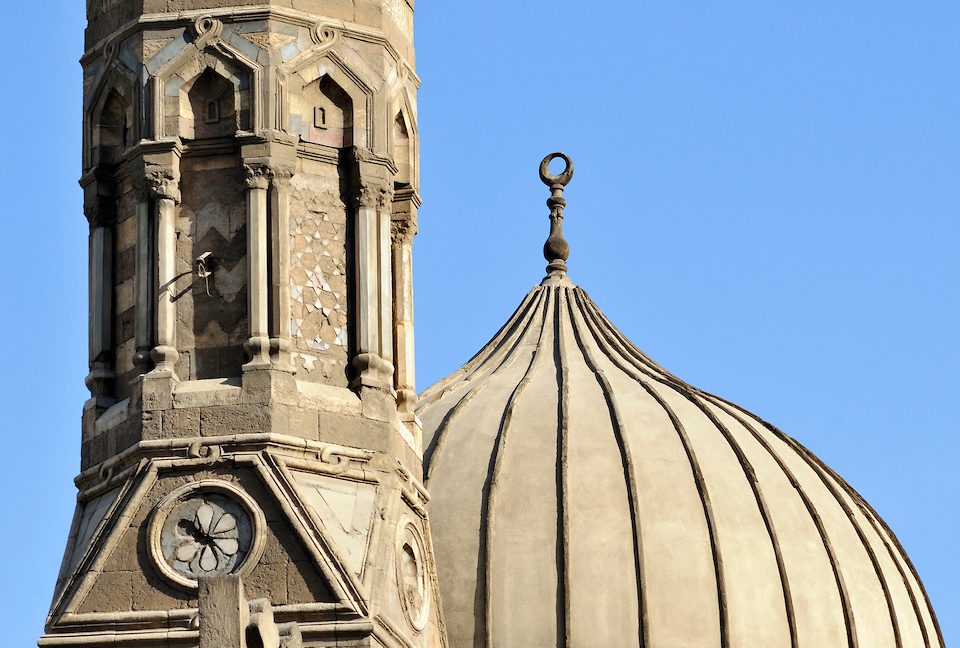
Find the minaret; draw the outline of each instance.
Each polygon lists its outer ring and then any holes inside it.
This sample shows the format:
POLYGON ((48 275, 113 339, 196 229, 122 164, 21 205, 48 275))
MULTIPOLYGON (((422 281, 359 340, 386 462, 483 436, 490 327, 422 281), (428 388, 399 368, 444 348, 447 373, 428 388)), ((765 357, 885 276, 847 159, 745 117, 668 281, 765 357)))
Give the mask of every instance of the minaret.
POLYGON ((345 646, 445 646, 423 487, 420 425, 415 416, 411 253, 418 205, 417 77, 414 70, 413 0, 88 0, 84 69, 83 208, 90 225, 90 399, 83 408, 78 505, 41 646, 129 646, 227 648, 345 646))

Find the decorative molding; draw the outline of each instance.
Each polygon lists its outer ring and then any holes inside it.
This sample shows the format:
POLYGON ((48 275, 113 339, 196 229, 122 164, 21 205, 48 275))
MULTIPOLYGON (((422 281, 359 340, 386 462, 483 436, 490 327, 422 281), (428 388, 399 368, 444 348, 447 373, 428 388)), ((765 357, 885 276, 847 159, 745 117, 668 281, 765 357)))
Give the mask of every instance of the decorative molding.
POLYGON ((415 631, 423 631, 429 618, 432 580, 429 575, 426 546, 421 530, 410 518, 402 518, 396 533, 395 558, 396 577, 401 605, 408 622, 415 631))
POLYGON ((100 196, 90 202, 86 202, 83 207, 84 214, 91 228, 104 227, 108 227, 116 224, 116 203, 114 199, 110 197, 100 196))
POLYGON ((190 27, 192 33, 198 40, 193 44, 200 50, 209 45, 211 40, 218 39, 222 34, 224 25, 222 21, 209 15, 205 15, 195 19, 190 27))
MULTIPOLYGON (((214 17, 232 23, 260 20, 271 20, 300 27, 313 28, 317 25, 315 15, 297 10, 278 7, 239 7, 231 6, 218 11, 208 9, 178 12, 158 13, 138 17, 119 27, 114 34, 99 41, 89 48, 82 57, 80 62, 84 65, 91 59, 102 54, 108 43, 114 39, 119 42, 138 31, 145 30, 160 30, 177 28, 203 17, 214 17)), ((396 49, 381 30, 373 29, 354 23, 342 22, 337 25, 337 29, 342 35, 383 47, 398 66, 404 67, 409 77, 418 88, 422 82, 412 67, 396 49)))
POLYGON ((318 45, 331 46, 339 39, 340 33, 336 28, 324 22, 320 22, 313 26, 310 32, 313 42, 318 45))
POLYGON ((404 500, 421 518, 426 518, 427 512, 426 507, 430 498, 427 490, 404 466, 398 465, 396 472, 401 480, 401 493, 404 500))

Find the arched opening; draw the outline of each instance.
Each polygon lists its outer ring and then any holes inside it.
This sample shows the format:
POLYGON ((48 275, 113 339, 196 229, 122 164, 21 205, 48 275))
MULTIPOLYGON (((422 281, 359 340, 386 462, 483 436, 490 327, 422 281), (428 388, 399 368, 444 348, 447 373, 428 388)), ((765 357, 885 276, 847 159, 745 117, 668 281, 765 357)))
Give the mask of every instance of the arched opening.
POLYGON ((398 170, 395 180, 395 185, 398 189, 411 187, 412 181, 412 168, 411 141, 406 121, 402 112, 399 112, 394 120, 393 137, 393 158, 398 170))
POLYGON ((116 89, 112 89, 106 98, 96 124, 93 143, 95 160, 99 163, 111 164, 118 161, 129 144, 129 128, 126 102, 116 89))
POLYGON ((208 67, 193 83, 187 92, 187 101, 190 115, 184 120, 182 136, 191 139, 203 139, 234 136, 239 127, 236 103, 236 92, 232 83, 212 69, 208 67))
POLYGON ((245 634, 246 648, 264 648, 264 642, 260 630, 254 626, 249 626, 246 630, 245 634))
POLYGON ((349 95, 329 76, 325 76, 312 82, 304 87, 300 101, 299 111, 301 124, 301 135, 306 141, 338 148, 353 146, 353 104, 349 95))

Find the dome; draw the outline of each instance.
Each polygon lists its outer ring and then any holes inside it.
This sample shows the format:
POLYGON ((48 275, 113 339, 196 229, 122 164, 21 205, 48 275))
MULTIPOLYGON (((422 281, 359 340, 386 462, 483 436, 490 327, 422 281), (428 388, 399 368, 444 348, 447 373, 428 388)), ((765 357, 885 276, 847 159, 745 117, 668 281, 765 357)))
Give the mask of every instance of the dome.
POLYGON ((540 173, 551 186, 551 238, 545 247, 551 274, 529 293, 497 335, 466 365, 422 394, 418 412, 424 427, 432 536, 451 647, 639 646, 672 648, 763 647, 943 647, 943 638, 917 573, 890 529, 850 485, 798 442, 740 407, 684 383, 639 351, 566 275, 561 230, 565 177, 550 177, 545 163, 540 173))

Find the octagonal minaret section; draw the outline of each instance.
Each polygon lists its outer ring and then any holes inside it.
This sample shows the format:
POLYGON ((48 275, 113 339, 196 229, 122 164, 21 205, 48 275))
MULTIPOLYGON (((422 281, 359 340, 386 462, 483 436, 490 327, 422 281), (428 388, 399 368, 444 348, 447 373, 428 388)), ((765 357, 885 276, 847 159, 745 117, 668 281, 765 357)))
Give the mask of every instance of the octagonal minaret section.
POLYGON ((301 0, 286 2, 193 0, 90 0, 84 53, 83 168, 84 212, 90 225, 89 399, 84 408, 78 507, 42 645, 65 645, 101 631, 110 646, 125 630, 186 634, 203 644, 202 609, 223 600, 268 601, 279 621, 298 623, 307 645, 328 645, 323 637, 391 635, 421 647, 443 643, 425 508, 413 359, 412 244, 419 206, 417 113, 412 0, 301 0))

